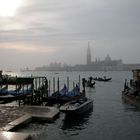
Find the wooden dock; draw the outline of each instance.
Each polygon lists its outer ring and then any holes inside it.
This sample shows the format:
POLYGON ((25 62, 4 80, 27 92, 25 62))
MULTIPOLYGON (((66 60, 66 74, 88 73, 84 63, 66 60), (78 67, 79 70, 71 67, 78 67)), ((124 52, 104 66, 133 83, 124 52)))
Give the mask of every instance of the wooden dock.
POLYGON ((43 97, 47 97, 48 95, 48 81, 46 77, 19 77, 15 76, 17 77, 5 77, 0 80, 0 101, 3 101, 5 103, 16 100, 17 102, 18 100, 19 105, 21 104, 38 105, 42 103, 43 99, 43 97), (12 86, 16 88, 13 90, 9 90, 9 86, 12 86))
POLYGON ((25 106, 21 109, 23 110, 27 113, 23 116, 17 119, 12 122, 8 123, 6 126, 1 129, 1 130, 6 131, 13 131, 15 128, 20 127, 25 124, 27 124, 33 120, 39 121, 42 120, 40 121, 50 122, 54 122, 55 120, 59 114, 59 109, 58 109, 55 107, 49 107, 45 106, 47 107, 41 106, 25 106))
POLYGON ((134 106, 139 109, 140 109, 140 98, 138 97, 133 96, 135 95, 128 95, 124 92, 122 92, 122 99, 127 103, 134 106))
POLYGON ((20 127, 24 128, 24 124, 25 125, 29 123, 33 120, 37 121, 54 122, 57 117, 59 114, 59 109, 58 109, 55 107, 50 107, 34 106, 25 106, 21 109, 25 110, 26 114, 19 118, 7 124, 5 127, 1 128, 0 135, 0 140, 31 140, 31 136, 30 134, 16 133, 16 129, 20 128, 20 127))

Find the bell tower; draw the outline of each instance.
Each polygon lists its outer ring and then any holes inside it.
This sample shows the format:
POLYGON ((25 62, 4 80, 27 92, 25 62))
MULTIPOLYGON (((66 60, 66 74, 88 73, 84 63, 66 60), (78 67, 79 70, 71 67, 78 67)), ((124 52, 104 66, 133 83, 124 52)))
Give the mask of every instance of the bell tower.
POLYGON ((87 65, 91 65, 91 51, 89 42, 88 42, 87 55, 87 65))

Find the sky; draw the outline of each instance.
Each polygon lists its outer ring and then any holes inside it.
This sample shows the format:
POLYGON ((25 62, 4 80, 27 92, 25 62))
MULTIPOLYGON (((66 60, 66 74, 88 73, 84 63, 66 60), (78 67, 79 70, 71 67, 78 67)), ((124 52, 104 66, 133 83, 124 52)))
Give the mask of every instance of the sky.
POLYGON ((112 59, 122 59, 124 63, 140 63, 140 7, 140 0, 74 0, 76 1, 68 0, 0 0, 0 69, 8 70, 15 69, 22 69, 28 67, 32 69, 39 66, 45 66, 53 62, 57 62, 66 63, 71 65, 80 64, 86 64, 86 53, 89 41, 90 45, 93 62, 96 58, 100 58, 102 60, 109 54, 112 59))

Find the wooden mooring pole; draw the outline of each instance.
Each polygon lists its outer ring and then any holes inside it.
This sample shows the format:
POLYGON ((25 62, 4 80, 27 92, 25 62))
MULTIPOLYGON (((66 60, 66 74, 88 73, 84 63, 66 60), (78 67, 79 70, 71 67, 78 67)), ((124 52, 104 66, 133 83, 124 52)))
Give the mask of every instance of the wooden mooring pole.
POLYGON ((79 77, 79 91, 80 89, 80 81, 81 83, 80 78, 80 74, 79 77))
POLYGON ((69 92, 69 77, 67 77, 67 86, 69 92))
POLYGON ((49 87, 48 92, 48 96, 50 96, 50 89, 51 81, 49 79, 49 87))
POLYGON ((60 91, 59 84, 59 78, 58 76, 57 85, 57 108, 59 105, 59 89, 60 91))
POLYGON ((55 77, 53 77, 53 93, 55 93, 55 77))
POLYGON ((73 80, 73 89, 75 86, 75 82, 73 80))
POLYGON ((58 79, 57 86, 58 92, 58 94, 60 89, 59 86, 59 76, 58 79))

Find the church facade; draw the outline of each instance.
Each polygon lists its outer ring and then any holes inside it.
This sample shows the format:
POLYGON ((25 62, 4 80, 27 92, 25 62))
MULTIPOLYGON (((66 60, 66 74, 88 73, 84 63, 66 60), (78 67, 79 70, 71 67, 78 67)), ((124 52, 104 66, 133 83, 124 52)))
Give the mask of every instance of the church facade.
POLYGON ((123 63, 121 59, 117 60, 112 60, 110 56, 108 55, 106 56, 104 60, 101 60, 96 58, 96 60, 94 61, 91 60, 91 50, 89 45, 88 43, 87 54, 87 64, 86 62, 87 69, 92 70, 106 70, 104 71, 109 70, 123 70, 123 63))

